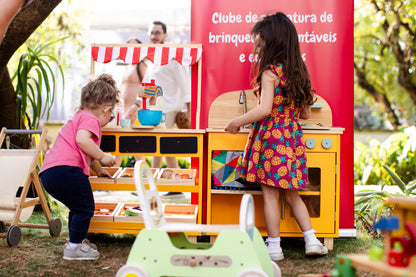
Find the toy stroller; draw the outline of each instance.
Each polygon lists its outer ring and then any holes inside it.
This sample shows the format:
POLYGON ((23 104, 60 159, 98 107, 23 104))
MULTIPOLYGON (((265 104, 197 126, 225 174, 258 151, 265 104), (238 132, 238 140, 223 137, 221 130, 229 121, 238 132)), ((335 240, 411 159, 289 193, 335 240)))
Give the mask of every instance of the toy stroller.
POLYGON ((42 148, 46 138, 47 130, 9 130, 2 128, 0 135, 0 147, 8 134, 41 134, 37 147, 33 149, 0 149, 0 175, 2 179, 0 183, 0 223, 1 227, 9 226, 7 234, 0 234, 0 237, 6 237, 9 246, 17 245, 20 241, 21 237, 21 232, 20 227, 39 228, 49 229, 51 236, 59 236, 61 230, 62 224, 59 218, 52 218, 39 179, 36 168, 42 148), (47 220, 48 225, 18 223, 27 221, 32 214, 35 205, 40 204, 47 220), (32 181, 36 190, 38 198, 27 198, 27 194, 32 181), (20 196, 16 196, 20 186, 22 189, 20 196))
POLYGON ((179 276, 227 276, 245 276, 262 277, 270 276, 281 277, 280 269, 275 262, 271 261, 262 237, 254 224, 254 204, 252 196, 248 193, 243 196, 240 208, 240 225, 210 225, 178 223, 166 223, 161 201, 150 169, 142 160, 135 163, 135 170, 134 174, 137 193, 139 197, 144 220, 146 228, 139 233, 133 245, 126 264, 117 271, 117 277, 179 276), (214 233, 219 233, 215 243, 193 243, 189 241, 185 232, 214 233), (149 189, 145 188, 142 178, 149 178, 149 189))

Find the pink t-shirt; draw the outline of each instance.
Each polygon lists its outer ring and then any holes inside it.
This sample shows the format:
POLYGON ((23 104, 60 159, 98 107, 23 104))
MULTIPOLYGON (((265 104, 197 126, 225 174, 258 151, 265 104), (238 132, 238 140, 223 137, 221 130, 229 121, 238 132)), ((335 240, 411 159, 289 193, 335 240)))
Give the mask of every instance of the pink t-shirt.
POLYGON ((47 152, 40 172, 42 172, 52 167, 59 166, 72 166, 81 168, 85 175, 89 176, 90 157, 83 151, 81 149, 76 142, 76 135, 78 130, 85 129, 93 134, 92 139, 99 147, 101 139, 101 125, 98 118, 88 111, 81 110, 76 113, 72 119, 68 120, 66 124, 61 128, 57 136, 51 149, 47 152))

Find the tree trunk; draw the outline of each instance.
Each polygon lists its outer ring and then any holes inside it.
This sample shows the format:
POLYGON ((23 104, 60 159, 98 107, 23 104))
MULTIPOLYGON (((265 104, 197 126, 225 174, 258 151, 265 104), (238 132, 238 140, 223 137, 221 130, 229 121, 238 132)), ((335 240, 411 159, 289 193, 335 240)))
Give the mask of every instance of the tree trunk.
POLYGON ((0 68, 0 100, 1 98, 0 105, 0 117, 1 127, 12 128, 16 128, 16 96, 14 92, 14 88, 13 86, 6 66, 0 68))
POLYGON ((62 0, 34 0, 21 9, 9 24, 7 31, 0 45, 0 127, 17 128, 16 121, 16 96, 7 67, 7 63, 15 52, 29 37, 48 16, 61 1, 62 0))
POLYGON ((381 13, 385 19, 381 26, 385 33, 387 39, 383 42, 383 46, 380 53, 383 53, 384 48, 390 48, 396 60, 399 69, 398 78, 398 83, 409 95, 415 105, 416 105, 416 84, 414 81, 415 75, 412 69, 414 66, 414 51, 415 31, 410 28, 408 21, 407 14, 400 14, 401 10, 400 7, 405 4, 400 0, 400 5, 395 7, 395 1, 385 1, 379 4, 376 0, 371 1, 375 9, 376 13, 381 13), (395 18, 390 21, 388 19, 389 13, 393 13, 395 18))
POLYGON ((385 94, 382 93, 375 88, 367 79, 365 71, 360 68, 354 63, 355 74, 357 78, 357 82, 359 86, 365 90, 373 97, 375 101, 383 106, 386 113, 387 113, 391 123, 393 125, 394 129, 398 128, 400 125, 399 119, 394 110, 392 107, 391 103, 385 94))

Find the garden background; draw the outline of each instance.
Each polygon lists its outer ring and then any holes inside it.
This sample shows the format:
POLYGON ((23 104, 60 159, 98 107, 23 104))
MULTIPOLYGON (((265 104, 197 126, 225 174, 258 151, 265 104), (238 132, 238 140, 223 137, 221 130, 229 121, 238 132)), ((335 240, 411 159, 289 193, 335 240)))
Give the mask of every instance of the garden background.
MULTIPOLYGON (((190 43, 190 0, 164 1, 152 1, 153 6, 144 1, 123 0, 123 5, 115 5, 113 1, 96 0, 87 2, 78 0, 60 1, 48 1, 34 0, 17 15, 0 46, 0 125, 9 128, 37 128, 46 124, 51 130, 50 134, 52 141, 58 127, 73 114, 79 100, 79 91, 89 76, 89 45, 93 42, 124 42, 131 36, 140 37, 146 44, 148 24, 156 18, 166 22, 169 28, 169 43, 190 43), (49 64, 46 71, 40 70, 42 65, 49 64), (29 83, 28 88, 21 85, 29 83), (32 28, 27 28, 29 21, 32 28)), ((383 205, 383 200, 392 193, 413 196, 416 185, 416 132, 414 127, 416 119, 415 37, 416 31, 416 0, 396 1, 356 0, 354 4, 354 103, 355 142, 354 155, 354 182, 356 194, 355 211, 357 231, 371 234, 376 239, 380 237, 370 226, 382 215, 388 215, 391 211, 383 205)), ((111 72, 120 80, 124 65, 119 63, 115 68, 104 68, 111 72)), ((27 141, 13 141, 16 147, 25 147, 27 141)), ((60 208, 56 207, 55 212, 59 214, 60 208)), ((31 236, 31 231, 25 235, 31 236)))

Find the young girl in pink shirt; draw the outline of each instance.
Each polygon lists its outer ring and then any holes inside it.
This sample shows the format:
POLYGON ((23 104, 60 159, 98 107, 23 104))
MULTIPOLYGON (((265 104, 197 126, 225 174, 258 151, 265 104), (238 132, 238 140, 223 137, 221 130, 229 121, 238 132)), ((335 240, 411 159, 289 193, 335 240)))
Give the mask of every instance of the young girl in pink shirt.
POLYGON ((110 75, 102 74, 82 88, 80 109, 61 129, 52 147, 47 153, 40 172, 41 181, 46 191, 69 208, 68 226, 69 230, 69 239, 64 247, 64 259, 71 260, 89 260, 99 258, 99 253, 95 245, 89 242, 86 238, 91 218, 94 214, 95 203, 90 183, 88 177, 90 168, 100 176, 111 176, 102 166, 114 166, 115 158, 109 154, 104 153, 99 147, 101 139, 101 128, 111 121, 114 117, 113 109, 118 102, 119 92, 115 85, 115 81, 110 75))

